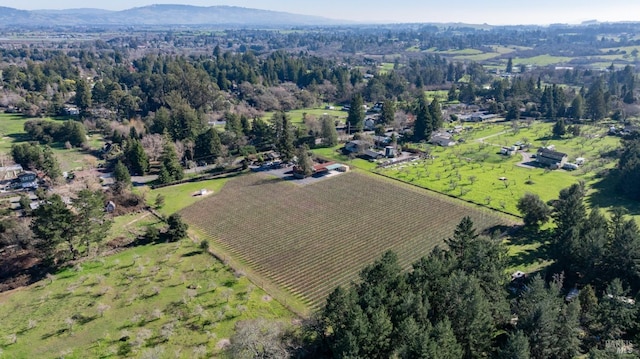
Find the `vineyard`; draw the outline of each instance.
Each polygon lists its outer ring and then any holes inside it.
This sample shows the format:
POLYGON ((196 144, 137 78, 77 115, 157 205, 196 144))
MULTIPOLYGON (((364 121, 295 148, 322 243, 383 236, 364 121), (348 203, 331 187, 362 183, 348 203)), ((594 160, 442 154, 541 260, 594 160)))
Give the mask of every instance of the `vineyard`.
POLYGON ((182 211, 184 218, 200 232, 205 234, 230 253, 248 264, 252 269, 287 289, 314 307, 318 306, 335 287, 355 280, 359 271, 387 250, 395 250, 405 268, 428 252, 450 235, 463 216, 470 215, 478 228, 485 229, 505 223, 504 219, 490 212, 398 183, 364 174, 349 173, 304 187, 299 187, 258 174, 239 178, 227 183, 223 191, 182 211))

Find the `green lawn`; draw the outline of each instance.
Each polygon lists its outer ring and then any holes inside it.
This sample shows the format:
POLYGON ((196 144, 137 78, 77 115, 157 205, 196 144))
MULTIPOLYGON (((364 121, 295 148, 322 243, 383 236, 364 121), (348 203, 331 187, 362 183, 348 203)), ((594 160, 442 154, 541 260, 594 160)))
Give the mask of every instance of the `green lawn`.
POLYGON ((369 171, 373 170, 377 167, 377 163, 357 158, 350 159, 348 156, 342 154, 340 150, 344 145, 339 145, 334 147, 329 148, 325 148, 313 149, 312 152, 316 155, 321 157, 327 159, 343 163, 353 167, 369 171))
POLYGON ((165 215, 169 215, 189 206, 198 201, 207 197, 196 195, 200 190, 205 189, 213 195, 219 192, 228 180, 228 178, 220 178, 211 180, 188 183, 151 190, 145 190, 145 197, 149 205, 154 206, 157 196, 161 195, 165 197, 165 204, 158 211, 165 215))
POLYGON ((177 358, 212 357, 220 355, 219 342, 231 336, 236 321, 253 318, 289 320, 292 316, 287 310, 249 282, 243 275, 236 275, 221 263, 202 251, 191 241, 186 239, 178 243, 141 246, 92 262, 86 262, 72 269, 64 270, 30 287, 15 292, 0 294, 0 356, 10 358, 53 358, 64 357, 87 358, 115 358, 119 352, 127 357, 166 357, 177 358))
POLYGON ((546 54, 547 55, 540 55, 532 57, 524 58, 514 58, 513 61, 514 66, 518 66, 524 64, 524 65, 547 66, 549 65, 566 63, 573 59, 572 57, 554 56, 546 54))
MULTIPOLYGON (((346 119, 347 115, 347 111, 341 111, 341 106, 337 105, 330 105, 334 107, 333 111, 325 108, 324 106, 315 108, 308 108, 289 111, 287 113, 292 123, 299 124, 303 124, 303 116, 306 112, 307 115, 312 115, 318 118, 326 114, 337 118, 341 118, 346 119)), ((275 112, 265 112, 262 118, 263 120, 267 121, 271 119, 274 113, 275 112)))

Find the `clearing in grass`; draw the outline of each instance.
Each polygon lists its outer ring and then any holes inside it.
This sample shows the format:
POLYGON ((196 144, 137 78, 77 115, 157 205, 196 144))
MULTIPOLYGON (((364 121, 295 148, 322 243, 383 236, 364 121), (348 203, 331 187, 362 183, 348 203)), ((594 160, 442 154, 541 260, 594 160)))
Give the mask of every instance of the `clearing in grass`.
POLYGON ((229 181, 222 191, 180 212, 185 220, 200 233, 267 279, 285 288, 314 307, 319 306, 330 292, 338 285, 345 285, 356 279, 360 270, 388 250, 395 250, 405 268, 451 236, 455 227, 464 216, 470 216, 480 231, 509 223, 509 219, 497 215, 490 211, 469 205, 396 182, 371 175, 352 172, 302 187, 262 174, 248 175, 229 181))

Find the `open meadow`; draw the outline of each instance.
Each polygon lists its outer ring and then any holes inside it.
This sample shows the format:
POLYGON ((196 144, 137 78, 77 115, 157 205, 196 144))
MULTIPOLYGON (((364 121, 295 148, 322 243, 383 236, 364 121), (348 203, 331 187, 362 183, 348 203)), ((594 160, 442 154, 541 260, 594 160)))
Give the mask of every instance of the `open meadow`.
MULTIPOLYGON (((11 146, 16 143, 20 143, 28 140, 24 128, 24 124, 29 120, 41 118, 30 118, 17 114, 12 114, 0 113, 0 152, 10 156, 11 150, 11 146)), ((91 154, 78 148, 69 149, 65 149, 62 143, 53 143, 51 147, 60 165, 61 171, 68 171, 89 166, 95 166, 97 159, 91 154)), ((89 135, 88 144, 92 149, 99 149, 103 144, 102 136, 97 134, 89 135)), ((54 121, 65 121, 68 119, 63 119, 45 118, 45 120, 54 121)))
POLYGON ((181 211, 184 218, 195 230, 268 280, 280 285, 313 307, 321 305, 326 296, 338 285, 345 285, 356 279, 360 270, 388 250, 394 250, 399 256, 401 264, 406 268, 452 234, 455 227, 464 216, 469 215, 480 230, 497 230, 501 225, 510 224, 510 218, 497 215, 490 211, 456 201, 393 181, 368 174, 352 172, 304 186, 300 186, 263 174, 247 175, 228 181, 221 192, 181 211))
POLYGON ((148 357, 192 358, 221 356, 221 346, 230 338, 236 321, 257 318, 291 320, 292 314, 241 275, 234 272, 202 250, 192 241, 186 239, 176 243, 139 246, 96 261, 86 262, 65 270, 29 287, 0 295, 0 357, 15 358, 85 358, 148 357))

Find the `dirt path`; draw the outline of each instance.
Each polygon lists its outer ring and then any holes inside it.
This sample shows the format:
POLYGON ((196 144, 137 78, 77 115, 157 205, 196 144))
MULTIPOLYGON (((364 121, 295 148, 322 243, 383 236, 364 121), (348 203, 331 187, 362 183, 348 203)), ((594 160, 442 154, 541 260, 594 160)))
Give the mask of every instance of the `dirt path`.
MULTIPOLYGON (((480 143, 484 143, 485 140, 490 138, 499 136, 508 132, 509 131, 502 131, 498 133, 497 133, 487 136, 477 139, 475 141, 480 143)), ((500 145, 494 144, 490 144, 490 145, 503 147, 500 145)))

